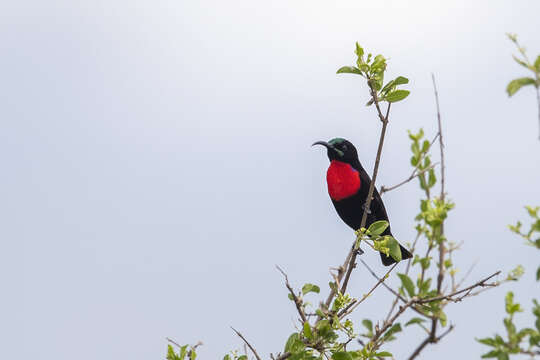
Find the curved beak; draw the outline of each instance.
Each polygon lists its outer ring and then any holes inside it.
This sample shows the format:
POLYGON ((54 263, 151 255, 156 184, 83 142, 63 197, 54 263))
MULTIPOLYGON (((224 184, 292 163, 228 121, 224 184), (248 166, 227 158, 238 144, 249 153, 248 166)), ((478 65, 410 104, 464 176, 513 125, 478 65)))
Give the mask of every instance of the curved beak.
POLYGON ((318 141, 314 143, 313 142, 312 146, 316 145, 320 145, 325 146, 328 150, 328 154, 332 153, 336 154, 340 157, 344 157, 344 153, 340 150, 336 148, 331 144, 328 143, 324 141, 318 141))
POLYGON ((313 143, 312 146, 319 145, 325 146, 328 149, 333 149, 333 146, 328 143, 324 141, 317 141, 313 143))

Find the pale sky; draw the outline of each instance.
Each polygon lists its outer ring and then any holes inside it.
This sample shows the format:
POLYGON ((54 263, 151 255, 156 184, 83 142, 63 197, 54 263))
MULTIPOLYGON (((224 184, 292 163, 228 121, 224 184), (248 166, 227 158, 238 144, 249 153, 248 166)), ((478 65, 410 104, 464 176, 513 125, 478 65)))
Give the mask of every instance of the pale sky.
MULTIPOLYGON (((0 347, 1 359, 164 359, 168 336, 183 344, 203 341, 200 358, 222 358, 227 351, 243 346, 229 326, 239 329, 264 355, 281 350, 294 327, 295 313, 275 264, 286 270, 294 287, 315 282, 327 295, 328 269, 341 263, 354 236, 336 215, 326 191, 325 174, 329 162, 322 150, 309 147, 314 141, 343 137, 354 143, 369 174, 372 170, 380 126, 372 109, 364 106, 369 97, 359 77, 334 74, 340 66, 354 63, 354 41, 389 58, 388 77, 402 75, 410 78, 411 97, 393 107, 377 185, 398 183, 410 174, 408 129, 424 128, 430 139, 437 131, 431 73, 437 76, 446 143, 447 189, 456 206, 446 225, 449 239, 465 243, 455 259, 462 275, 472 263, 477 262, 467 284, 501 269, 504 273, 521 263, 526 269, 524 279, 448 307, 449 319, 457 328, 439 345, 427 349, 421 359, 477 358, 488 349, 473 339, 503 331, 504 293, 511 289, 528 312, 517 317, 518 325, 530 324, 530 298, 539 291, 534 275, 539 255, 507 230, 507 224, 528 219, 523 205, 540 205, 540 152, 536 99, 531 87, 509 99, 503 90, 510 79, 527 75, 510 57, 516 51, 504 33, 515 32, 534 58, 540 53, 539 1, 226 1, 31 1, 4 2, 0 6, 1 141, 0 214, 4 221, 0 231, 4 246, 0 254, 0 280, 3 285, 0 336, 7 346, 0 347)), ((420 191, 414 182, 384 196, 394 235, 402 242, 412 241, 420 191)), ((384 318, 392 297, 381 288, 356 311, 353 320, 384 318)), ((409 355, 425 335, 415 329, 389 347, 399 360, 409 355)), ((360 265, 351 279, 350 294, 361 297, 375 281, 360 265)), ((378 255, 367 249, 363 257, 380 275, 383 271, 378 255)))

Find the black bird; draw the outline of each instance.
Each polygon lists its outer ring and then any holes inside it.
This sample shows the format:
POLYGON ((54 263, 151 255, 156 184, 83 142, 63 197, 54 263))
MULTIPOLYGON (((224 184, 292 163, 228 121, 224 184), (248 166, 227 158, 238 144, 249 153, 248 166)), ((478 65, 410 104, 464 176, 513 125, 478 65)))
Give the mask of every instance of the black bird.
MULTIPOLYGON (((328 192, 336 210, 341 219, 350 227, 354 230, 358 230, 360 227, 371 182, 371 179, 362 166, 358 158, 357 151, 353 144, 346 140, 341 138, 335 138, 328 142, 320 141, 315 142, 313 145, 321 145, 326 147, 330 165, 327 171, 327 176, 328 192)), ((372 199, 369 210, 365 227, 367 228, 374 222, 380 220, 389 220, 382 200, 376 188, 374 188, 372 199)), ((380 252, 382 263, 386 266, 390 265, 396 262, 393 258, 380 252)), ((412 258, 412 254, 400 244, 402 259, 412 258)), ((389 235, 393 236, 389 225, 381 235, 389 235)))

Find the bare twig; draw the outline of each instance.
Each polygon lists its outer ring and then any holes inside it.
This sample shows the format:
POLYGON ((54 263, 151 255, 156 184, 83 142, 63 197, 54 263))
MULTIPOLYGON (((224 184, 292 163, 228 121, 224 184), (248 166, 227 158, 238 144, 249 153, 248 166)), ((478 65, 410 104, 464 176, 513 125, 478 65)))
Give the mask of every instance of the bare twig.
POLYGON ((171 343, 175 345, 180 348, 183 346, 181 345, 170 338, 168 337, 166 337, 166 340, 171 343))
POLYGON ((487 281, 501 273, 501 271, 498 271, 472 285, 465 288, 446 295, 441 295, 434 297, 425 299, 421 299, 416 302, 420 304, 427 303, 437 301, 446 300, 454 302, 458 302, 470 294, 470 291, 477 287, 492 287, 497 285, 497 283, 493 284, 487 283, 487 281), (453 298, 457 295, 461 294, 466 293, 465 295, 457 298, 453 298))
MULTIPOLYGON (((438 92, 437 89, 434 75, 432 72, 432 79, 436 103, 437 113, 437 117, 439 137, 440 152, 441 164, 441 191, 440 196, 442 202, 445 198, 445 168, 444 149, 444 145, 440 112, 438 92)), ((437 280, 437 290, 440 295, 441 289, 442 283, 444 276, 444 257, 446 251, 444 241, 441 240, 439 247, 439 272, 437 280)), ((442 223, 440 227, 440 237, 444 236, 444 223, 442 223)))
MULTIPOLYGON (((536 87, 536 91, 538 107, 538 112, 539 130, 539 141, 540 139, 540 92, 539 87, 536 87)), ((538 79, 538 74, 537 77, 538 79)))
POLYGON ((389 329, 400 315, 408 308, 418 301, 418 298, 414 297, 407 302, 403 305, 401 305, 395 315, 388 320, 384 322, 382 327, 376 330, 374 336, 369 340, 373 345, 373 350, 377 349, 381 345, 378 342, 379 338, 389 329))
POLYGON ((411 175, 406 179, 399 183, 393 186, 388 187, 382 186, 380 190, 380 194, 381 196, 386 192, 393 190, 409 182, 415 178, 421 175, 434 168, 439 163, 434 163, 419 172, 417 172, 418 168, 415 168, 415 169, 411 175))
MULTIPOLYGON (((407 303, 407 299, 400 295, 397 291, 393 289, 385 283, 383 281, 381 284, 389 291, 396 296, 396 297, 389 312, 385 321, 389 320, 393 313, 393 311, 399 300, 403 302, 403 303, 407 303)), ((376 273, 368 266, 366 262, 361 259, 360 262, 366 267, 373 277, 374 277, 379 280, 381 279, 376 273)), ((431 316, 418 309, 414 304, 411 308, 411 309, 418 313, 418 314, 428 318, 433 318, 433 316, 431 316)))
POLYGON ((366 268, 370 273, 370 274, 378 280, 381 281, 382 285, 399 299, 403 301, 404 302, 408 301, 400 295, 397 291, 393 289, 381 280, 382 280, 369 266, 366 262, 361 259, 360 260, 360 261, 366 268))
POLYGON ((260 356, 258 354, 254 348, 244 337, 244 336, 231 326, 231 328, 244 342, 250 349, 253 353, 257 360, 261 360, 260 356))
POLYGON ((338 318, 342 318, 353 312, 356 307, 361 303, 367 299, 380 284, 384 284, 384 280, 386 280, 391 272, 392 272, 397 265, 399 263, 395 263, 387 272, 382 278, 378 279, 377 283, 370 289, 368 293, 364 294, 362 298, 359 300, 355 300, 352 302, 338 314, 338 318))
MULTIPOLYGON (((406 302, 406 300, 397 293, 393 291, 392 291, 396 297, 393 302, 386 318, 387 321, 391 316, 398 302, 398 300, 403 300, 401 301, 406 302)), ((414 254, 416 249, 416 245, 420 237, 420 233, 417 233, 417 234, 411 248, 411 253, 414 254)), ((413 258, 409 258, 406 266, 405 273, 407 276, 410 270, 413 258)), ((370 272, 372 273, 372 275, 376 276, 376 274, 367 267, 367 264, 364 263, 370 272)))
POLYGON ((285 284, 291 295, 296 306, 298 312, 301 318, 303 323, 307 321, 307 319, 302 306, 302 301, 297 297, 288 280, 288 277, 286 273, 277 265, 276 266, 277 270, 282 273, 285 278, 285 284))
MULTIPOLYGON (((175 345, 180 348, 183 346, 181 345, 172 339, 168 337, 166 337, 166 340, 171 343, 175 345)), ((194 345, 190 347, 194 350, 198 347, 204 344, 200 341, 199 341, 194 345)))
POLYGON ((417 357, 423 349, 424 347, 430 343, 436 343, 449 333, 454 329, 454 325, 450 325, 448 329, 439 336, 438 337, 434 337, 430 334, 415 350, 407 360, 411 360, 417 357))

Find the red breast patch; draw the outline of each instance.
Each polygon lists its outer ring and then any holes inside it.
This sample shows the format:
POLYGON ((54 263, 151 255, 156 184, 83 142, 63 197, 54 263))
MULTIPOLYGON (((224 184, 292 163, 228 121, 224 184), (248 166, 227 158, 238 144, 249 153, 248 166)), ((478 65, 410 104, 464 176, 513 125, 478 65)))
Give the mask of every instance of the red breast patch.
POLYGON ((356 194, 361 185, 359 172, 346 163, 335 160, 332 160, 327 172, 327 177, 328 191, 330 196, 333 200, 338 201, 353 195, 356 194))

